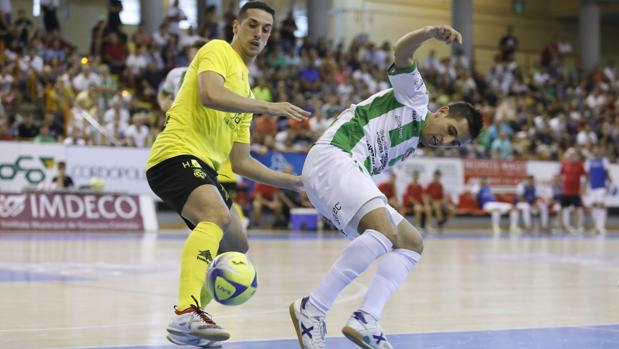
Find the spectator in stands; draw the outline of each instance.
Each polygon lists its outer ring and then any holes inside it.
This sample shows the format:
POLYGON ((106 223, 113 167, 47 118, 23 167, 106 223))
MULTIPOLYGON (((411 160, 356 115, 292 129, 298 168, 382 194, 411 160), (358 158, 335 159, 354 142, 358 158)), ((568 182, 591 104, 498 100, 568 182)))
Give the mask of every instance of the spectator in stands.
POLYGON ((273 212, 274 216, 274 223, 278 225, 281 221, 283 208, 282 203, 277 196, 278 189, 274 187, 261 183, 256 183, 252 192, 253 201, 252 204, 252 214, 250 218, 250 227, 265 227, 264 220, 263 209, 267 208, 273 212))
POLYGON ((122 102, 120 98, 115 98, 112 103, 112 107, 110 109, 106 110, 103 116, 104 123, 109 123, 117 119, 118 119, 121 124, 127 125, 129 121, 129 116, 130 118, 129 111, 123 107, 122 102))
POLYGON ((510 141, 505 131, 501 130, 498 137, 492 142, 491 149, 494 159, 506 160, 511 159, 512 155, 512 146, 510 141))
POLYGON ((149 115, 145 113, 135 113, 131 119, 131 124, 126 130, 126 142, 128 146, 133 147, 137 147, 142 148, 148 145, 146 143, 149 133, 149 128, 145 123, 149 115))
POLYGON ((50 131, 48 127, 46 126, 40 126, 38 135, 34 137, 33 141, 36 143, 52 143, 56 142, 56 138, 51 135, 50 136, 50 131))
POLYGON ((59 5, 60 0, 40 0, 41 9, 43 16, 43 21, 46 34, 54 31, 60 30, 60 27, 56 12, 59 5))
POLYGON ((48 131, 50 136, 51 136, 56 140, 61 141, 64 135, 64 129, 63 120, 52 113, 46 113, 43 117, 43 121, 41 124, 41 128, 46 127, 48 131))
POLYGON ((123 6, 121 0, 108 0, 108 9, 106 25, 105 34, 112 32, 117 33, 120 31, 120 27, 122 24, 120 14, 123 10, 123 6))
POLYGON ((112 74, 119 74, 123 71, 125 66, 125 62, 127 58, 127 48, 125 43, 121 41, 116 33, 111 33, 107 35, 107 36, 102 47, 101 53, 102 57, 102 61, 108 66, 112 74))
POLYGON ((206 7, 204 14, 204 21, 199 29, 199 35, 209 40, 216 39, 220 38, 219 24, 217 20, 217 13, 215 5, 210 5, 206 7))
POLYGON ((394 172, 390 172, 389 175, 388 181, 382 183, 378 185, 378 189, 384 194, 388 201, 389 205, 399 212, 402 212, 402 208, 397 196, 396 183, 397 178, 394 172))
MULTIPOLYGON (((179 38, 180 24, 181 21, 187 20, 187 16, 184 11, 180 8, 179 0, 174 0, 174 2, 168 7, 168 11, 167 15, 165 19, 169 25, 169 29, 170 33, 178 39, 179 38)), ((192 40, 192 42, 196 40, 192 40)))
POLYGON ((35 123, 33 114, 30 112, 26 112, 28 113, 23 114, 21 120, 17 125, 17 140, 31 140, 39 134, 39 128, 35 123))
POLYGON ((152 40, 151 35, 144 27, 144 23, 140 22, 136 28, 136 29, 132 34, 130 38, 131 44, 132 42, 135 47, 139 48, 150 45, 151 41, 152 40))
POLYGON ((14 25, 19 34, 18 39, 21 47, 26 47, 28 43, 30 36, 30 32, 33 28, 33 24, 31 20, 27 17, 24 9, 20 8, 17 12, 17 17, 15 21, 14 25))
POLYGON ((427 218, 432 216, 424 198, 424 189, 419 182, 419 171, 414 171, 412 175, 412 182, 407 187, 406 191, 403 196, 403 206, 402 211, 404 216, 413 213, 415 218, 415 224, 425 230, 427 218))
POLYGON ((526 180, 517 186, 517 199, 516 208, 520 211, 523 218, 523 221, 526 232, 531 232, 533 228, 532 223, 532 212, 539 213, 540 215, 540 228, 545 232, 549 232, 548 219, 549 221, 548 203, 542 196, 536 185, 534 175, 528 175, 526 180))
POLYGON ((425 194, 425 206, 428 207, 429 214, 427 216, 428 222, 431 224, 432 215, 436 218, 438 230, 441 233, 446 222, 452 218, 455 212, 455 208, 449 201, 447 195, 445 195, 443 186, 441 181, 442 173, 439 169, 434 171, 433 180, 429 183, 424 192, 425 194))
POLYGON ((296 37, 294 33, 296 32, 298 28, 292 11, 289 11, 286 18, 282 22, 280 28, 280 37, 282 45, 283 50, 287 50, 292 47, 296 47, 296 37))
POLYGON ((584 214, 583 210, 582 197, 584 186, 581 188, 581 182, 584 177, 585 181, 588 176, 577 150, 573 148, 569 148, 564 155, 564 159, 561 164, 560 172, 562 179, 562 184, 561 205, 563 212, 563 226, 568 233, 572 234, 584 232, 584 214), (570 222, 572 208, 576 208, 578 217, 577 229, 574 229, 570 222))
POLYGON ((165 21, 159 25, 159 27, 158 31, 153 34, 152 38, 153 44, 159 48, 163 47, 167 45, 168 41, 172 39, 172 35, 170 32, 169 27, 169 23, 165 21))
POLYGON ((509 62, 514 60, 514 55, 518 48, 519 42, 517 38, 513 33, 513 27, 511 26, 507 26, 507 30, 505 35, 501 38, 499 44, 501 52, 501 57, 503 62, 509 62))
POLYGON ((59 161, 57 164, 57 170, 58 172, 56 176, 52 178, 52 183, 51 190, 63 190, 70 189, 74 187, 74 182, 70 175, 66 174, 66 163, 63 161, 59 161))
POLYGON ((482 176, 479 185, 479 187, 473 188, 473 192, 476 193, 477 198, 480 208, 491 215, 492 223, 492 229, 495 236, 498 236, 502 233, 500 225, 500 219, 503 214, 509 213, 510 217, 510 221, 509 234, 519 234, 520 230, 518 227, 518 210, 511 204, 497 201, 489 184, 486 176, 482 176))
POLYGON ((73 87, 77 93, 88 90, 90 86, 100 86, 100 79, 99 75, 93 72, 90 64, 86 63, 81 66, 81 72, 73 78, 72 83, 73 83, 73 87))

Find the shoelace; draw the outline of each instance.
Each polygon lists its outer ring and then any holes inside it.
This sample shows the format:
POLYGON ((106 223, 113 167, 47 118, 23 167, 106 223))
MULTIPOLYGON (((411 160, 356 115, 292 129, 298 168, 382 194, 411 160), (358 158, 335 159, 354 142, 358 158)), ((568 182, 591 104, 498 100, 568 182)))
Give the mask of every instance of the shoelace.
POLYGON ((191 305, 191 307, 195 313, 199 316, 201 320, 208 324, 212 325, 216 325, 216 324, 212 319, 209 313, 208 313, 204 311, 200 308, 199 303, 196 298, 193 295, 191 296, 195 303, 191 305))
POLYGON ((318 344, 322 344, 324 348, 325 343, 324 339, 325 339, 327 333, 326 324, 324 318, 325 317, 314 317, 318 320, 316 326, 319 328, 317 329, 321 335, 319 338, 322 340, 318 342, 318 344))

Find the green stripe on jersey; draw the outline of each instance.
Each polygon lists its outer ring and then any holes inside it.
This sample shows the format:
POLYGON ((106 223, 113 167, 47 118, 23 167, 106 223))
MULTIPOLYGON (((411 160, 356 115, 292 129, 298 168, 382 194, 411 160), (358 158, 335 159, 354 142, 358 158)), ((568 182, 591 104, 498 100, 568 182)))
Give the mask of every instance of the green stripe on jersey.
POLYGON ((392 90, 383 95, 375 98, 370 104, 356 106, 353 118, 338 128, 330 144, 340 147, 349 153, 359 141, 363 138, 364 134, 363 127, 369 123, 369 121, 382 115, 392 110, 402 107, 404 105, 397 101, 392 90))
POLYGON ((419 137, 420 133, 423 123, 423 121, 413 121, 408 123, 397 129, 390 130, 389 133, 391 143, 391 147, 394 147, 414 137, 419 137))

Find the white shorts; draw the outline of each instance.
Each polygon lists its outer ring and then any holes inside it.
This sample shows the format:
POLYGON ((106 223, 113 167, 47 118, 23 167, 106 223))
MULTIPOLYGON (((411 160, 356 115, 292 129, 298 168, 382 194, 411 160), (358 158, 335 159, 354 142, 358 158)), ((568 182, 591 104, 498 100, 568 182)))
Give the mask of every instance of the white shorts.
POLYGON ((508 203, 500 202, 487 202, 483 207, 482 209, 486 212, 490 213, 497 210, 502 214, 504 214, 510 211, 513 207, 513 205, 508 203))
POLYGON ((605 203, 605 198, 607 194, 607 189, 605 188, 594 188, 596 189, 592 189, 587 193, 586 197, 586 201, 589 203, 588 207, 591 204, 600 203, 605 203))
POLYGON ((348 153, 335 146, 325 145, 316 145, 311 148, 305 161, 302 173, 304 188, 311 202, 322 215, 331 221, 336 228, 351 240, 358 236, 357 227, 361 218, 371 210, 382 206, 388 210, 395 225, 399 224, 404 218, 394 209, 388 203, 387 199, 378 188, 365 168, 348 153), (372 199, 379 198, 383 203, 372 199), (372 202, 364 208, 364 204, 372 202))

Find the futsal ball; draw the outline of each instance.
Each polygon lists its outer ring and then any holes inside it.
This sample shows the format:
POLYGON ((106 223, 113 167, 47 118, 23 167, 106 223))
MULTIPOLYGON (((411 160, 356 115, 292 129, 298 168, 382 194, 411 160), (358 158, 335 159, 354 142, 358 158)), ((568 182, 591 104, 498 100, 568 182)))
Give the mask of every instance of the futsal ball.
POLYGON ((257 287, 257 273, 252 263, 245 254, 237 252, 226 252, 217 256, 209 266, 207 271, 206 284, 206 288, 213 298, 219 303, 225 305, 239 305, 244 303, 250 299, 256 291, 257 287))

